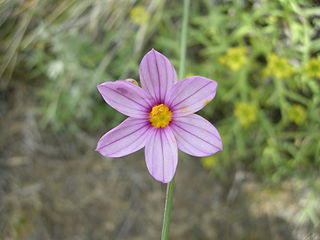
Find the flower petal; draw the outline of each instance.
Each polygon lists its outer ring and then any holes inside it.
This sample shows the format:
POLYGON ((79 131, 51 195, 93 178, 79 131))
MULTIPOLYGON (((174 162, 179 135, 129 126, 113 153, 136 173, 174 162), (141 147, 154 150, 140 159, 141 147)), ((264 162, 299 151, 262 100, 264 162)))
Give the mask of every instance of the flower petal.
POLYGON ((146 144, 145 149, 145 153, 146 163, 149 173, 158 181, 165 183, 167 183, 171 181, 175 173, 177 165, 178 159, 177 143, 173 133, 169 126, 162 128, 152 128, 152 132, 146 144))
POLYGON ((140 75, 140 79, 142 87, 153 97, 158 104, 163 102, 169 90, 177 81, 177 75, 175 70, 173 66, 169 60, 165 56, 153 49, 147 53, 143 58, 140 64, 139 71, 140 75))
POLYGON ((175 84, 171 90, 170 89, 168 101, 164 103, 171 107, 170 108, 173 112, 173 116, 185 116, 191 114, 200 110, 213 99, 216 93, 217 83, 210 79, 199 76, 194 76, 189 78, 184 79, 175 84))
POLYGON ((138 118, 144 118, 148 117, 148 112, 152 106, 152 102, 151 98, 148 93, 147 93, 141 88, 131 83, 124 81, 118 81, 114 82, 107 82, 97 85, 98 90, 106 102, 115 109, 120 112, 128 116, 138 118))
POLYGON ((106 157, 121 157, 137 151, 145 146, 146 138, 148 133, 151 128, 148 120, 141 119, 137 119, 129 117, 118 126, 114 128, 102 136, 97 145, 96 151, 97 151, 102 155, 106 157))
POLYGON ((219 151, 223 150, 222 142, 221 138, 216 128, 208 121, 197 114, 193 114, 188 116, 174 118, 170 126, 174 133, 177 141, 178 148, 182 151, 186 153, 191 155, 200 157, 207 156, 214 154, 219 151))

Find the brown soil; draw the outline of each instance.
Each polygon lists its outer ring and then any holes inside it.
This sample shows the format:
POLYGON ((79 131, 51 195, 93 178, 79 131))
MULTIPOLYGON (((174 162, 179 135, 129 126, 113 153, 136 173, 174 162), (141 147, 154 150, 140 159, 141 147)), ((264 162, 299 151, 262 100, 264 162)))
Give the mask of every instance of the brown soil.
MULTIPOLYGON (((0 239, 9 240, 45 239, 60 240, 101 240, 105 239, 116 240, 160 239, 165 190, 165 186, 153 180, 147 173, 142 151, 124 158, 114 159, 104 159, 93 150, 99 136, 89 136, 84 133, 72 137, 39 128, 35 106, 36 102, 32 96, 32 90, 24 86, 15 86, 11 91, 1 92, 0 105, 0 130, 0 239)), ((235 239, 252 240, 259 239, 263 240, 320 239, 319 229, 308 223, 298 224, 294 218, 300 208, 300 197, 294 194, 294 184, 289 183, 279 187, 283 191, 273 192, 265 191, 252 175, 238 168, 234 171, 228 173, 227 181, 222 181, 201 167, 198 159, 181 154, 176 179, 173 215, 170 234, 172 240, 216 239, 223 240, 235 239)))

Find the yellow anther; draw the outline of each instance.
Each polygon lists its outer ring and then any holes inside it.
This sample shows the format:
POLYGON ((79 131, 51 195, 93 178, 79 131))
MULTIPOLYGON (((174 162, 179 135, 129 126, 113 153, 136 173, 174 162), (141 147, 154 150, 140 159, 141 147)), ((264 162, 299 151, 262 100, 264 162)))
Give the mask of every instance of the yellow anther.
POLYGON ((163 128, 167 126, 171 122, 172 118, 172 113, 169 108, 165 105, 164 104, 161 104, 154 106, 149 114, 150 117, 149 120, 152 126, 156 127, 157 128, 163 128))

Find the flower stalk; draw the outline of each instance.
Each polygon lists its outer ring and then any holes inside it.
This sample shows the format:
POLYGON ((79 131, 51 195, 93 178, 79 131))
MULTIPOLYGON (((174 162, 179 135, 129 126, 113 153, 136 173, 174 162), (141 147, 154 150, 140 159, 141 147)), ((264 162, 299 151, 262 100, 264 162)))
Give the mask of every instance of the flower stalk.
POLYGON ((163 225, 162 229, 161 240, 167 240, 168 238, 170 221, 171 219, 171 213, 173 201, 174 185, 174 177, 171 182, 167 184, 167 188, 166 195, 164 212, 163 225))
POLYGON ((179 79, 183 79, 185 74, 185 66, 186 54, 187 36, 188 22, 189 14, 190 0, 184 0, 183 18, 182 27, 181 37, 180 54, 179 76, 179 79))
MULTIPOLYGON (((185 67, 186 51, 187 37, 188 21, 190 2, 190 0, 184 0, 183 17, 182 27, 181 38, 180 57, 179 74, 179 79, 183 79, 185 74, 185 67)), ((162 231, 161 236, 161 240, 168 240, 170 222, 171 220, 171 215, 173 202, 174 186, 174 179, 173 177, 172 181, 167 184, 167 188, 166 195, 164 212, 163 223, 162 231)))

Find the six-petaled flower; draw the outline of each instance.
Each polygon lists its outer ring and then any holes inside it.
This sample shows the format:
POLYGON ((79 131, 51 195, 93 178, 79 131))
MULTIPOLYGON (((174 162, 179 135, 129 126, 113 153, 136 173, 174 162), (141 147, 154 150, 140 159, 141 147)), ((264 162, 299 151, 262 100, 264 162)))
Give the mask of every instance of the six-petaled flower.
POLYGON ((129 117, 119 125, 102 136, 97 145, 96 150, 106 157, 121 157, 137 151, 145 146, 146 163, 149 173, 157 180, 164 183, 170 182, 175 174, 178 161, 178 149, 191 155, 201 157, 214 154, 222 149, 222 141, 217 129, 208 121, 195 113, 201 109, 215 97, 217 84, 214 80, 199 76, 189 77, 179 81, 174 67, 164 55, 152 49, 142 59, 139 70, 142 88, 128 81, 105 82, 97 86, 99 91, 106 102, 120 112, 129 117))

